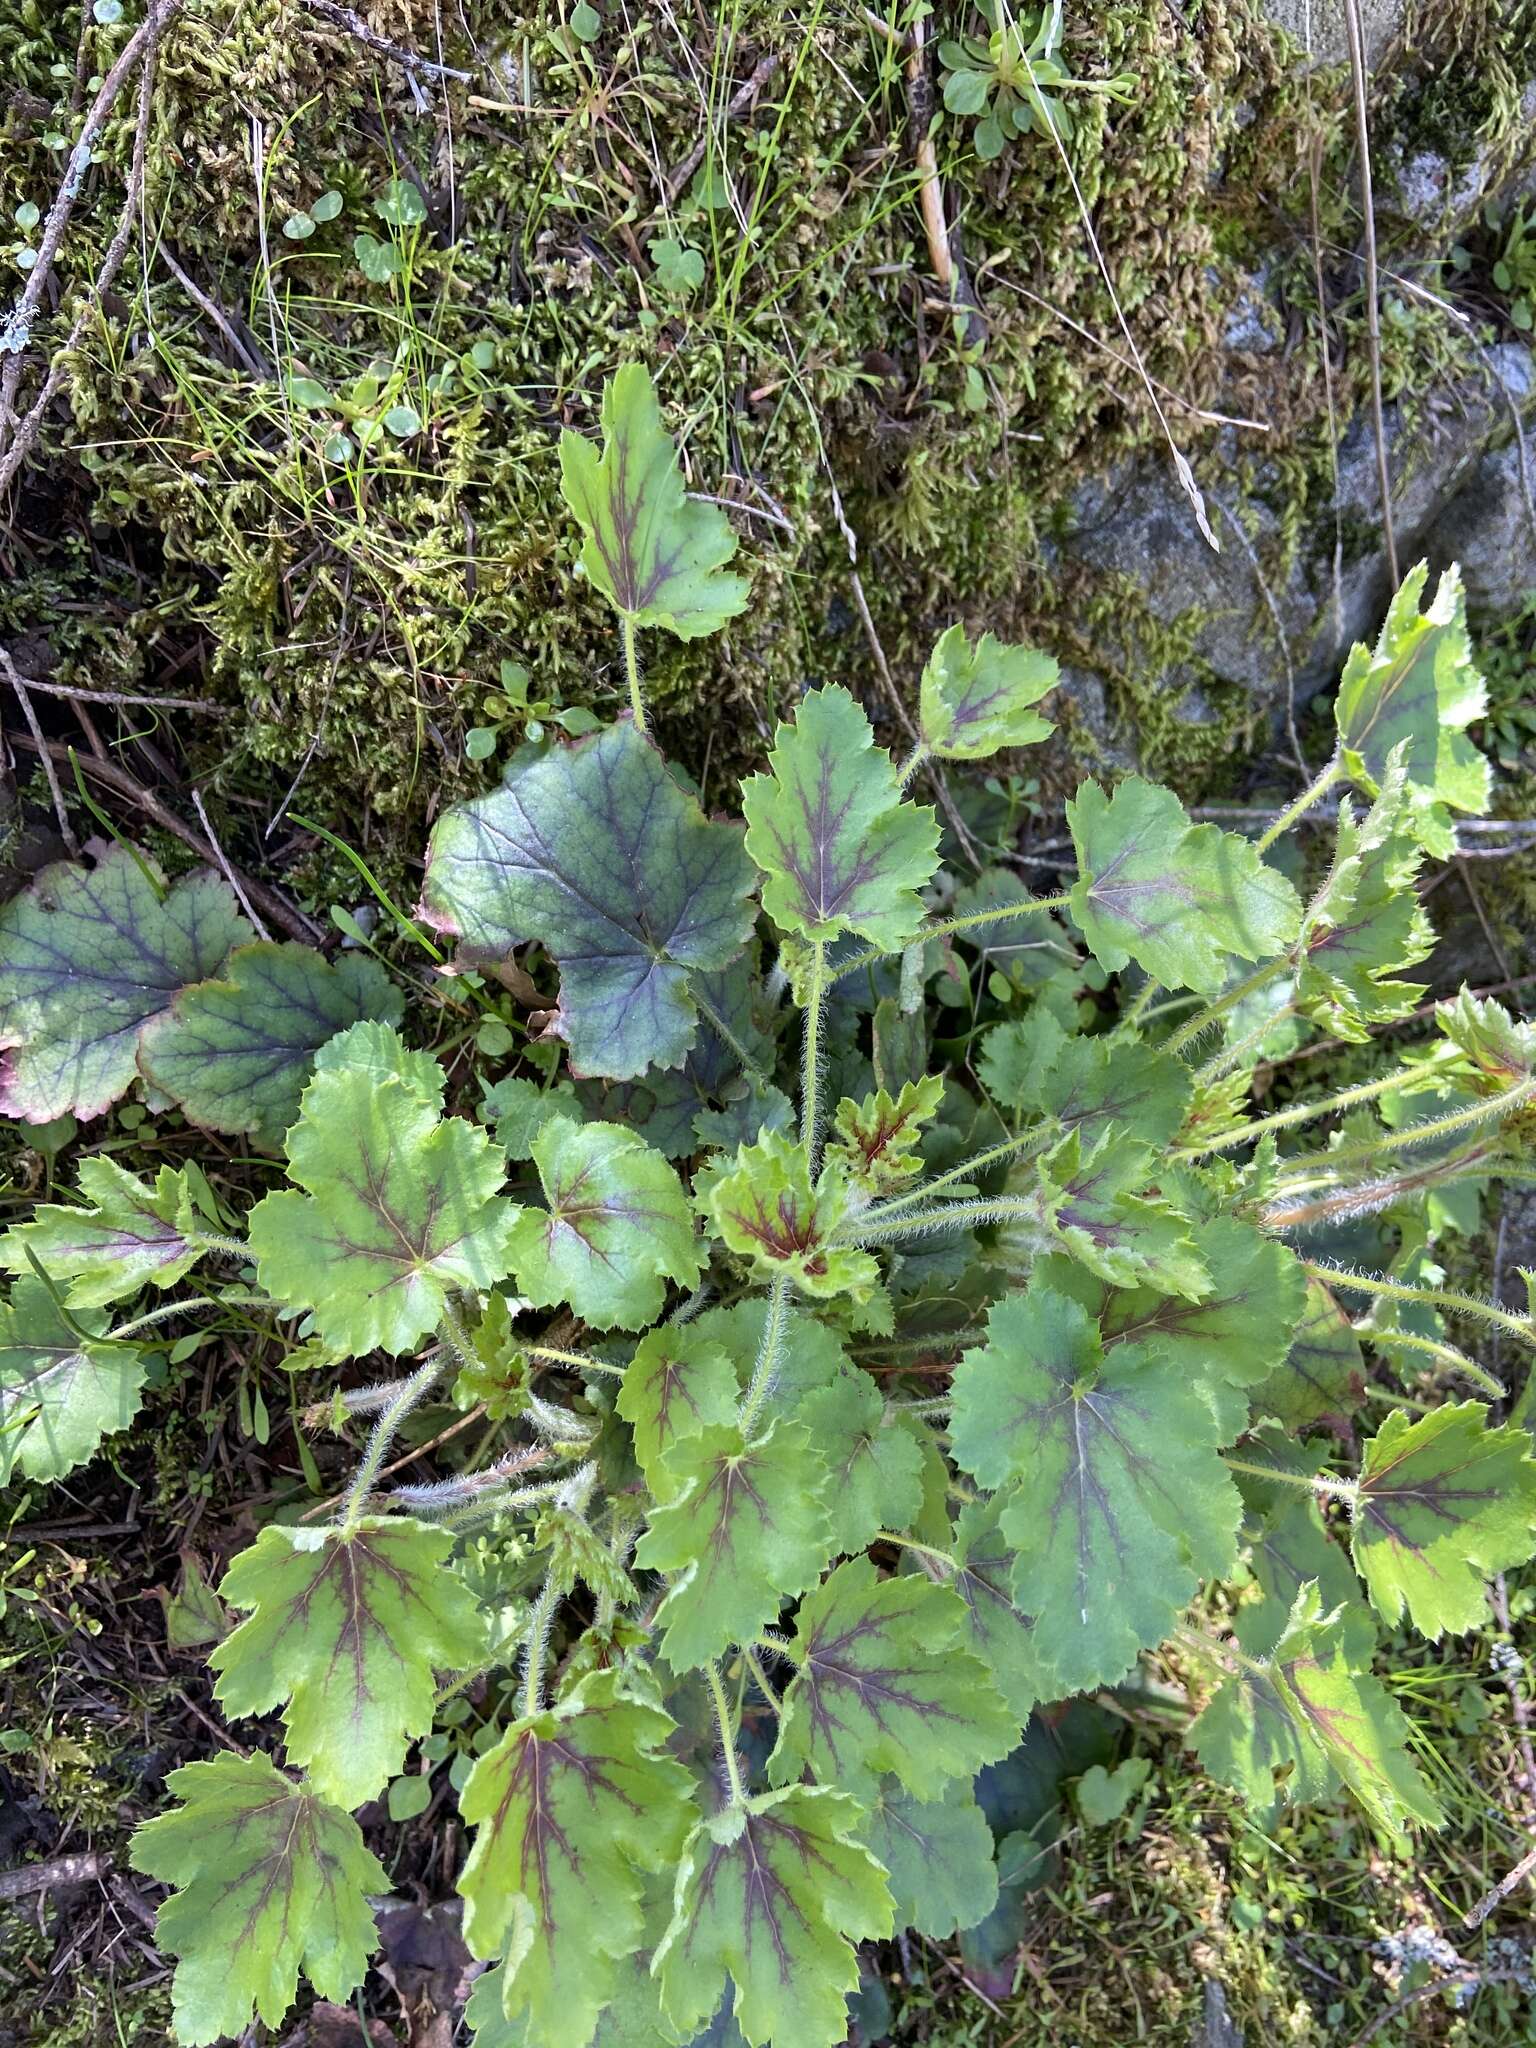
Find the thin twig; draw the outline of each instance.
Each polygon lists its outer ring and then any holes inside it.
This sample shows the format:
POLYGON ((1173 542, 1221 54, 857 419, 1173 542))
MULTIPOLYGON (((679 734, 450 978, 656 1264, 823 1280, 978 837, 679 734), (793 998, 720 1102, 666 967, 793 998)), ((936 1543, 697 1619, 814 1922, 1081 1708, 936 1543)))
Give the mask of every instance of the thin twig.
POLYGON ((0 1902, 7 1902, 57 1887, 77 1886, 98 1881, 108 1874, 112 1867, 111 1858, 101 1853, 88 1852, 60 1857, 48 1861, 0 1872, 0 1902))
POLYGON ((1360 165, 1361 202, 1364 220, 1366 307, 1373 421, 1385 546, 1392 585, 1398 587, 1399 573, 1391 504, 1391 487, 1385 431, 1381 358, 1379 288, 1372 171, 1369 140, 1366 59, 1358 0, 1344 0, 1354 92, 1354 107, 1360 165))
POLYGON ((0 648, 0 665, 4 670, 6 679, 17 698, 40 760, 49 788, 60 833, 71 856, 78 858, 80 847, 71 825, 57 773, 26 688, 8 652, 0 648))
POLYGON ((230 347, 250 374, 259 381, 270 381, 272 373, 262 357, 242 339, 229 316, 188 274, 163 238, 157 239, 156 252, 184 291, 224 336, 230 347))
POLYGON ((377 54, 386 58, 410 72, 426 76, 462 82, 472 82, 473 73, 424 58, 412 51, 385 38, 375 30, 353 9, 337 4, 335 0, 304 0, 304 4, 377 54))
POLYGON ((101 307, 127 251, 143 193, 145 155, 152 104, 154 58, 163 30, 185 0, 161 0, 131 39, 102 84, 51 212, 44 239, 21 301, 0 333, 0 354, 9 351, 0 380, 0 493, 6 491, 33 447, 49 408, 63 381, 66 363, 83 336, 92 307, 101 307), (116 231, 84 305, 80 308, 63 348, 55 354, 39 394, 24 418, 18 419, 14 409, 25 349, 44 285, 83 180, 84 164, 75 169, 82 148, 88 164, 90 138, 99 133, 100 124, 140 51, 143 55, 139 105, 125 202, 116 231))
POLYGON ((270 942, 270 934, 248 897, 240 876, 230 863, 222 848, 207 813, 201 792, 194 787, 192 791, 193 803, 218 867, 262 940, 270 942))
MULTIPOLYGON (((217 866, 217 856, 212 846, 153 793, 116 764, 89 756, 76 756, 69 747, 45 741, 42 751, 59 763, 77 763, 81 770, 130 802, 189 847, 203 860, 217 866)), ((324 932, 308 915, 266 885, 242 874, 244 889, 270 920, 296 939, 313 944, 324 938, 324 932)))
POLYGON ((132 693, 62 684, 30 676, 17 676, 9 654, 0 649, 0 663, 7 671, 6 680, 14 686, 73 701, 165 710, 182 710, 216 718, 224 718, 230 715, 226 707, 200 699, 132 693))
MULTIPOLYGON (((726 104, 722 125, 737 119, 752 108, 761 93, 777 71, 780 61, 778 53, 770 53, 760 60, 747 80, 737 90, 726 104)), ((702 162, 712 138, 708 124, 690 151, 664 177, 661 188, 668 207, 675 202, 702 162)))
POLYGON ((1463 1922, 1469 1928, 1477 1928, 1489 1915, 1536 1867, 1536 1845, 1475 1905, 1463 1915, 1463 1922))

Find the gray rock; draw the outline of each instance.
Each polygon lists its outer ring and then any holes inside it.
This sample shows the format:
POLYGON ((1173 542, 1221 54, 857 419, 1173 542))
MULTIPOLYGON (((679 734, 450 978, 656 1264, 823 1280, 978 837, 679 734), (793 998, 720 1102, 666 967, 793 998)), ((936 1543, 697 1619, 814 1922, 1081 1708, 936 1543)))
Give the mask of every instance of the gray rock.
MULTIPOLYGON (((1216 554, 1204 542, 1168 459, 1143 458, 1081 488, 1074 504, 1074 526, 1061 545, 1061 566, 1131 583, 1155 620, 1166 626, 1187 620, 1192 668, 1177 664, 1164 676, 1140 678, 1182 695, 1181 714, 1203 723, 1209 700, 1190 684, 1207 678, 1238 687, 1278 715, 1293 681, 1297 706, 1333 683, 1351 643, 1374 633, 1391 591, 1384 544, 1355 550, 1334 575, 1333 518, 1323 510, 1309 544, 1287 564, 1279 516, 1264 496, 1280 479, 1260 471, 1248 496, 1238 503, 1221 471, 1236 453, 1230 438, 1220 457, 1203 465, 1202 485, 1223 552, 1216 554)), ((1462 559, 1475 608, 1507 610, 1530 579, 1535 538, 1527 524, 1516 449, 1506 446, 1518 408, 1534 414, 1532 356, 1519 345, 1488 350, 1478 373, 1410 423, 1397 405, 1387 407, 1385 422, 1398 558, 1403 569, 1427 553, 1437 562, 1462 559)), ((1381 521, 1375 438, 1368 413, 1361 413, 1341 436, 1338 464, 1339 519, 1346 536, 1379 533, 1381 521)), ((1124 645, 1111 629, 1102 668, 1121 671, 1139 659, 1130 618, 1124 645)))
POLYGON ((1438 230, 1465 219, 1476 207, 1481 198, 1488 173, 1487 159, 1481 154, 1457 166, 1439 152, 1420 150, 1390 168, 1396 208, 1406 217, 1425 229, 1438 230))
MULTIPOLYGON (((1326 63, 1348 60, 1349 44, 1343 0, 1260 0, 1266 14, 1297 41, 1317 62, 1326 63)), ((1358 0, 1368 60, 1374 62, 1402 24, 1406 11, 1405 0, 1358 0)))
POLYGON ((1424 550, 1435 568, 1459 561, 1471 610, 1493 616, 1514 612, 1536 593, 1536 448, 1527 441, 1523 466, 1520 446, 1514 441, 1481 457, 1468 483, 1443 510, 1424 543, 1424 550))

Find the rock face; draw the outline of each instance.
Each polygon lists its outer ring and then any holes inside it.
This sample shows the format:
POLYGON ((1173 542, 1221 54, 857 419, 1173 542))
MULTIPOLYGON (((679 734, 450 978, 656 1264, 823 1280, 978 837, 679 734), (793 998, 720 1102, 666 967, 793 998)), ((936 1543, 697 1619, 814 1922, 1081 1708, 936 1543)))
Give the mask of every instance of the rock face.
MULTIPOLYGON (((1217 450, 1202 476, 1211 519, 1223 547, 1219 556, 1203 542, 1169 460, 1142 459, 1078 491, 1071 530, 1059 548, 1062 567, 1110 593, 1131 584, 1157 626, 1184 629, 1177 637, 1188 655, 1160 676, 1136 670, 1138 683, 1166 691, 1185 723, 1204 724, 1212 716, 1201 683, 1234 685, 1258 701, 1254 709, 1278 719, 1293 687, 1297 707, 1334 682, 1351 643, 1374 634, 1392 588, 1381 526, 1375 442, 1369 415, 1361 412, 1340 437, 1337 522, 1345 544, 1335 563, 1333 518, 1325 508, 1315 522, 1310 544, 1286 561, 1278 514, 1266 500, 1267 487, 1280 503, 1279 478, 1260 469, 1250 489, 1234 489, 1235 443, 1217 450)), ((1528 432, 1524 463, 1517 422, 1536 424, 1536 365, 1524 346, 1504 345, 1486 350, 1474 374, 1409 423, 1400 407, 1390 404, 1385 417, 1397 553, 1402 570, 1426 556, 1434 569, 1461 562, 1473 614, 1507 612, 1536 584, 1536 436, 1528 432)), ((1096 678, 1080 664, 1073 689, 1091 728, 1099 729, 1105 676, 1128 673, 1137 661, 1134 626, 1128 615, 1123 639, 1113 623, 1100 635, 1104 672, 1096 678)), ((1108 731, 1101 735, 1121 754, 1135 735, 1108 731)))
MULTIPOLYGON (((1319 62, 1328 63, 1348 60, 1349 47, 1346 15, 1343 0, 1262 0, 1264 11, 1319 62)), ((1406 10, 1403 0, 1357 0, 1368 59, 1374 61, 1402 23, 1406 10)))

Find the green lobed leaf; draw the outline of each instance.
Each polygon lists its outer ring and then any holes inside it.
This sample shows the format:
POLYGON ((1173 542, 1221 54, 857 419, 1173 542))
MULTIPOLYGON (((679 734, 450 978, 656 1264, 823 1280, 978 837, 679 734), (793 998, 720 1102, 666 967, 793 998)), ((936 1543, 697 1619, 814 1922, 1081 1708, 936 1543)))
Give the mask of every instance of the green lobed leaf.
POLYGON ((512 1162, 532 1159, 533 1141, 548 1123, 559 1116, 580 1122, 582 1110, 575 1088, 563 1080, 547 1088, 524 1078, 506 1077, 485 1091, 481 1114, 494 1123, 495 1140, 512 1162))
POLYGON ((873 1255, 831 1240, 850 1208, 847 1167, 839 1157, 824 1161, 813 1187, 806 1147, 780 1131, 766 1130, 753 1145, 738 1147, 734 1160, 720 1159, 697 1178, 695 1200, 715 1233, 730 1250, 749 1260, 764 1278, 788 1278, 803 1293, 817 1299, 845 1294, 866 1299, 879 1276, 873 1255))
POLYGON ((1282 1804, 1323 1801, 1346 1787, 1385 1834, 1402 1839, 1409 1819, 1438 1827, 1445 1819, 1436 1799, 1407 1754, 1408 1724, 1383 1685, 1367 1671, 1353 1667, 1345 1644, 1345 1617, 1323 1615, 1315 1584, 1299 1592, 1283 1634, 1267 1661, 1243 1665, 1218 1690, 1194 1724, 1189 1738, 1207 1771, 1243 1794, 1262 1823, 1271 1820, 1282 1804))
POLYGON ((146 1354, 134 1344, 110 1340, 104 1315, 86 1308, 65 1318, 45 1283, 30 1274, 16 1282, 8 1302, 0 1298, 0 1485, 7 1484, 15 1471, 37 1481, 57 1480, 90 1459, 105 1437, 127 1427, 138 1411, 147 1368, 146 1354))
POLYGON ((30 887, 0 909, 0 1047, 8 1048, 0 1065, 0 1114, 39 1124, 70 1112, 85 1119, 99 1114, 126 1091, 136 1076, 140 1037, 147 1023, 169 1008, 179 990, 219 972, 231 949, 252 936, 226 881, 206 870, 181 878, 162 895, 145 867, 126 848, 114 845, 93 870, 62 862, 44 870, 30 887))
POLYGON ((919 891, 931 880, 937 865, 938 828, 934 810, 905 800, 889 755, 876 745, 868 718, 847 690, 836 685, 810 692, 800 701, 794 725, 778 725, 767 774, 751 775, 741 784, 747 851, 764 875, 763 905, 780 929, 809 941, 829 941, 850 930, 882 947, 897 947, 913 935, 924 914, 919 891))
POLYGON ((74 1308, 103 1306, 135 1293, 147 1284, 166 1289, 184 1277, 202 1254, 196 1239, 201 1195, 190 1170, 161 1166, 152 1185, 129 1173, 104 1153, 82 1159, 77 1180, 84 1201, 78 1205, 43 1205, 34 1209, 31 1219, 0 1236, 0 1267, 23 1276, 31 1273, 30 1251, 74 1308))
MULTIPOLYGON (((1341 1615, 1343 1649, 1352 1668, 1369 1668, 1376 1644, 1376 1627, 1368 1607, 1361 1601, 1359 1583, 1345 1551, 1326 1530, 1317 1496, 1281 1479, 1270 1483, 1246 1473, 1237 1477, 1247 1511, 1244 1534, 1250 1546, 1249 1570, 1262 1597, 1239 1608, 1235 1628, 1241 1648, 1252 1657, 1269 1658, 1287 1629, 1296 1598, 1309 1581, 1317 1585, 1321 1612, 1341 1615)), ((1266 1431, 1249 1441, 1244 1454, 1260 1462, 1276 1464, 1284 1473, 1310 1475, 1322 1468, 1324 1455, 1295 1447, 1285 1438, 1266 1431)))
POLYGON ((1029 1191, 1039 1227, 1092 1272, 1118 1286, 1148 1285, 1195 1301, 1209 1294, 1215 1284, 1185 1216, 1151 1190, 1157 1170, 1151 1149, 1127 1140, 1111 1126, 1090 1146, 1073 1130, 1039 1160, 1013 1177, 1029 1191))
POLYGON ((1304 1432, 1325 1419, 1348 1417, 1359 1405, 1364 1393, 1364 1362, 1361 1346, 1346 1312, 1324 1283, 1308 1275, 1303 1313, 1284 1358, 1252 1393, 1253 1415, 1271 1417, 1291 1432, 1304 1432))
POLYGON ((617 1400, 617 1411, 633 1428, 636 1456, 654 1498, 664 1503, 679 1490, 668 1463, 669 1453, 684 1439, 698 1436, 706 1427, 730 1425, 735 1419, 739 1394, 738 1375, 730 1354, 694 1322, 654 1329, 641 1340, 627 1369, 617 1400))
POLYGON ((776 1618, 781 1605, 817 1581, 832 1552, 826 1467, 803 1425, 782 1419, 749 1445, 734 1424, 708 1426, 679 1442, 669 1457, 671 1473, 683 1490, 671 1501, 656 1505, 634 1555, 637 1568, 675 1573, 654 1619, 663 1630, 662 1651, 675 1671, 688 1670, 720 1655, 733 1641, 749 1640, 776 1618))
POLYGON ((1227 977, 1230 960, 1257 961, 1280 952, 1295 938, 1301 907, 1287 878, 1263 862, 1250 841, 1212 825, 1193 825, 1174 793, 1133 776, 1125 779, 1108 796, 1091 780, 1064 806, 1079 860, 1079 876, 1071 891, 1071 913, 1101 966, 1117 972, 1132 961, 1166 986, 1215 995, 1227 977))
POLYGON ((1190 1103, 1193 1085, 1188 1067, 1176 1057, 1136 1041, 1077 1036, 1062 1040, 1034 1084, 1034 1100, 1008 1105, 1040 1109, 1079 1135, 1084 1147, 1096 1144, 1113 1124, 1123 1136, 1155 1148, 1165 1146, 1181 1128, 1190 1103))
POLYGON ((898 1192, 920 1176, 923 1164, 919 1148, 925 1129, 939 1113, 945 1089, 943 1076, 933 1075, 904 1083, 896 1097, 883 1088, 859 1101, 844 1097, 839 1103, 834 1118, 834 1133, 826 1152, 845 1166, 849 1184, 863 1196, 872 1198, 898 1192))
POLYGON ((346 2000, 361 1983, 378 1938, 368 1897, 388 1893, 391 1879, 365 1846, 357 1822, 277 1771, 265 1756, 223 1753, 176 1770, 165 1781, 183 1805, 140 1826, 129 1851, 135 1870, 178 1889, 159 1909, 155 1931, 160 1945, 179 1958, 172 1986, 176 2039, 190 2048, 245 2034, 254 2014, 275 2029, 295 1999, 301 1973, 323 1998, 346 2000))
POLYGON ((980 1923, 997 1903, 998 1881, 992 1835, 969 1784, 953 1782, 938 1801, 917 1801, 905 1793, 894 1780, 886 1780, 872 1801, 860 1837, 888 1873, 898 1931, 908 1926, 935 1940, 980 1923))
POLYGON ((717 632, 745 608, 750 593, 747 578, 723 570, 738 548, 731 526, 718 507, 688 499, 675 444, 663 429, 656 395, 647 368, 634 362, 621 367, 606 384, 601 405, 602 453, 581 435, 567 429, 560 437, 561 495, 583 531, 581 565, 589 581, 626 618, 639 626, 659 625, 684 640, 717 632))
POLYGON ((1105 1350, 1131 1340, 1182 1368, 1211 1394, 1233 1438, 1246 1424, 1249 1402, 1223 1400, 1220 1389, 1248 1390, 1262 1384, 1284 1362, 1300 1324, 1307 1296, 1307 1278, 1298 1258, 1285 1245, 1235 1217, 1221 1215, 1189 1227, 1196 1254, 1213 1277, 1213 1289, 1196 1302, 1148 1287, 1117 1289, 1073 1272, 1059 1257, 1038 1264, 1036 1274, 1081 1301, 1099 1321, 1105 1350))
POLYGON ((939 759, 972 760, 988 758, 1004 748, 1020 747, 1044 740, 1055 728, 1031 708, 1059 682, 1059 665, 1053 657, 1026 647, 1002 642, 986 631, 974 645, 967 637, 964 626, 956 622, 940 636, 924 668, 920 685, 920 729, 923 742, 939 759))
POLYGON ((1423 854, 1413 833, 1402 760, 1395 754, 1387 768, 1381 791, 1364 818, 1357 822, 1347 801, 1340 807, 1336 851, 1327 881, 1306 910, 1296 950, 1295 1002, 1302 1013, 1324 1028, 1354 1043, 1369 1040, 1371 1025, 1406 1017, 1423 997, 1423 985, 1390 978, 1425 958, 1435 946, 1434 932, 1413 888, 1423 854))
POLYGON ((1472 1400, 1446 1404, 1413 1419, 1399 1409, 1389 1413, 1376 1435, 1365 1442, 1351 1514, 1351 1551, 1375 1607, 1393 1625, 1407 1612, 1415 1629, 1432 1640, 1481 1625, 1489 1616, 1485 1578, 1536 1555, 1536 1470, 1529 1432, 1518 1426, 1489 1427, 1487 1405, 1472 1400))
POLYGON ((1166 1637, 1201 1576, 1221 1576, 1234 1563, 1241 1502, 1217 1451, 1221 1432, 1211 1405, 1182 1368, 1137 1344, 1121 1344, 1105 1358, 1097 1329, 1081 1305, 1041 1283, 998 1302, 988 1316, 988 1344, 964 1354, 952 1380, 951 1446, 955 1461, 984 1487, 1005 1491, 1000 1530, 1016 1552, 1013 1599, 1034 1620, 1033 1640, 1043 1675, 1062 1695, 1122 1678, 1141 1649, 1166 1637))
MULTIPOLYGON (((834 1332, 808 1312, 792 1308, 787 1313, 774 1388, 776 1404, 791 1413, 804 1395, 829 1384, 848 1363, 847 1353, 834 1332)), ((749 1383, 761 1348, 768 1308, 761 1297, 745 1299, 728 1308, 712 1308, 699 1315, 690 1326, 728 1351, 743 1389, 749 1383)))
POLYGON ((678 1867, 675 1913, 654 1958, 665 2010, 679 2029, 694 2030, 714 2014, 726 1984, 735 1985, 734 2016, 750 2047, 836 2048, 847 2036, 846 1996, 859 1982, 856 1940, 888 1938, 894 1929, 891 1899, 884 1870, 857 1838, 864 1811, 841 1792, 796 1786, 755 1798, 694 1827, 678 1867))
POLYGON ((214 1131, 253 1134, 261 1144, 275 1150, 295 1117, 318 1050, 338 1033, 367 1018, 398 1025, 404 1002, 379 963, 358 952, 344 952, 334 964, 312 948, 298 943, 257 941, 233 950, 218 977, 178 991, 169 1008, 148 1022, 140 1038, 139 1065, 148 1081, 178 1103, 192 1121, 214 1131))
POLYGON ((805 1396, 796 1408, 828 1468, 831 1482, 827 1496, 836 1548, 850 1554, 863 1550, 879 1529, 905 1531, 921 1507, 923 1459, 920 1443, 888 1411, 877 1384, 862 1370, 845 1364, 826 1386, 805 1396))
POLYGON ((1016 1721, 1022 1726, 1040 1697, 1043 1682, 1030 1619, 1014 1602, 1013 1587, 1017 1571, 1016 1554, 1000 1529, 1003 1499, 995 1495, 966 1504, 956 1523, 951 1549, 958 1566, 951 1583, 966 1607, 961 1638, 992 1674, 1016 1721))
POLYGON ((435 1063, 406 1052, 389 1028, 364 1024, 330 1042, 286 1140, 290 1175, 308 1193, 286 1190, 268 1195, 250 1211, 248 1238, 263 1289, 282 1304, 310 1311, 318 1333, 337 1353, 359 1355, 374 1349, 404 1352, 439 1324, 452 1289, 486 1290, 508 1273, 520 1209, 496 1194, 504 1179, 500 1158, 484 1130, 439 1113, 445 1077, 435 1063), (383 1069, 380 1050, 391 1039, 398 1050, 400 1071, 383 1069))
POLYGON ((448 809, 431 833, 422 914, 434 927, 463 938, 472 955, 503 959, 515 946, 537 939, 561 965, 561 989, 554 1030, 568 1042, 577 1071, 621 1080, 682 1064, 699 1028, 690 976, 725 969, 742 949, 751 929, 753 876, 738 826, 706 820, 697 802, 676 783, 656 748, 627 721, 511 769, 502 785, 484 798, 448 809))
POLYGON ((798 1669, 783 1696, 778 1741, 767 1768, 777 1784, 810 1772, 823 1783, 866 1797, 881 1774, 894 1774, 916 1798, 935 1798, 951 1778, 972 1779, 978 1767, 1003 1757, 1017 1740, 1019 1723, 994 1686, 986 1666, 958 1644, 966 1610, 953 1592, 918 1574, 879 1579, 872 1558, 863 1555, 841 1564, 800 1605, 790 1654, 798 1669))
POLYGON ((364 1517, 351 1529, 269 1524, 233 1561, 218 1590, 222 1600, 252 1612, 211 1654, 216 1696, 231 1716, 262 1714, 282 1704, 288 1760, 304 1769, 319 1795, 349 1809, 376 1795, 401 1766, 409 1741, 430 1731, 435 1711, 434 1671, 462 1670, 476 1662, 485 1648, 484 1623, 472 1595, 447 1564, 455 1541, 451 1531, 400 1517, 364 1517))
POLYGON ((644 1874, 672 1868, 695 1817, 688 1773, 663 1751, 674 1724, 664 1712, 620 1694, 615 1674, 600 1672, 555 1706, 514 1721, 474 1767, 460 1797, 460 1812, 477 1833, 457 1887, 465 1901, 464 1937, 473 1955, 507 1961, 499 1979, 503 2017, 522 2021, 540 2048, 588 2048, 601 2013, 621 1981, 619 1965, 642 1947, 644 1874))
POLYGON ((540 1308, 567 1302, 591 1327, 637 1329, 657 1320, 663 1307, 667 1280, 692 1288, 704 1268, 687 1195, 668 1161, 623 1126, 599 1122, 582 1125, 557 1116, 532 1139, 532 1153, 549 1207, 522 1211, 507 1242, 519 1290, 540 1308))
POLYGON ((1473 662, 1459 571, 1445 570, 1428 610, 1419 610, 1429 571, 1423 562, 1410 571, 1392 600, 1374 651, 1358 643, 1346 661, 1334 705, 1343 763, 1352 778, 1374 797, 1385 785, 1393 752, 1402 747, 1412 824, 1424 849, 1439 859, 1454 852, 1454 834, 1445 807, 1477 814, 1487 808, 1491 786, 1491 767, 1464 731, 1486 709, 1486 688, 1473 662))

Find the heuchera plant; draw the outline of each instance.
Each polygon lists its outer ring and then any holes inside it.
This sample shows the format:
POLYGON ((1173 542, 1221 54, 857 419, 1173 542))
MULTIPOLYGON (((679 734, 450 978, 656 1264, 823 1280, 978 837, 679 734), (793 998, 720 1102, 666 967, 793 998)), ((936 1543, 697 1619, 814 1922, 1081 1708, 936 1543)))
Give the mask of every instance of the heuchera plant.
POLYGON ((400 1037, 401 998, 376 962, 255 940, 217 876, 164 881, 131 851, 49 872, 0 916, 4 1108, 29 1120, 99 1113, 133 1081, 287 1162, 243 1218, 192 1164, 140 1180, 102 1151, 81 1163, 77 1192, 0 1239, 13 1288, 0 1320, 0 1478, 59 1479, 134 1418, 167 1325, 211 1306, 297 1319, 295 1367, 318 1377, 312 1420, 368 1433, 344 1496, 286 1507, 232 1563, 219 1591, 241 1618, 209 1658, 230 1717, 281 1715, 280 1755, 223 1753, 172 1775, 176 1806, 137 1833, 136 1867, 174 1888, 158 1919, 186 2044, 281 2021, 301 1982, 344 1999, 364 1976, 386 1878, 353 1816, 457 1730, 464 1939, 488 1967, 469 2006, 481 2048, 731 2040, 820 2048, 843 2040, 858 1945, 908 1927, 942 1938, 992 1912, 1000 1878, 975 1774, 1015 1749, 1033 1705, 1113 1686, 1168 1641, 1205 1699, 1188 1737, 1204 1768, 1269 1817, 1283 1801, 1353 1795, 1385 1837, 1440 1817, 1402 1713, 1372 1669, 1378 1619, 1438 1638, 1484 1617, 1484 1577, 1536 1551, 1536 1470, 1523 1424, 1488 1419, 1504 1389, 1447 1338, 1445 1316, 1481 1318, 1529 1350, 1531 1319, 1437 1287, 1423 1218, 1528 1158, 1536 1047, 1530 1027, 1467 993, 1437 1010, 1438 1039, 1338 1095, 1259 1111, 1254 1066, 1301 1019, 1353 1041, 1415 1009, 1431 935, 1413 881, 1489 788, 1465 728, 1481 707, 1456 578, 1407 578, 1374 651, 1356 648, 1337 694, 1338 752, 1306 793, 1256 841, 1191 819, 1173 793, 1133 776, 1067 803, 1076 874, 1063 894, 1031 897, 1008 871, 952 883, 919 775, 1041 740, 1052 661, 952 625, 921 676, 918 746, 897 765, 844 687, 809 691, 740 795, 745 824, 711 817, 647 735, 636 635, 713 633, 747 603, 726 520, 688 495, 645 371, 626 368, 606 392, 601 451, 568 433, 561 468, 588 579, 620 614, 632 713, 576 743, 523 750, 495 790, 446 811, 433 831, 421 911, 468 987, 523 947, 560 997, 531 1072, 490 1086, 475 1116, 450 1111, 444 1066, 400 1037), (445 1394, 484 1426, 451 1433, 443 1481, 388 1484, 387 1461, 415 1408, 445 1394), (1287 830, 1341 784, 1332 859, 1305 897, 1287 830), (1416 1397, 1366 1422, 1362 1345, 1413 1374, 1416 1397), (1367 1218, 1388 1253, 1382 1273, 1340 1264, 1329 1231, 1367 1218))

